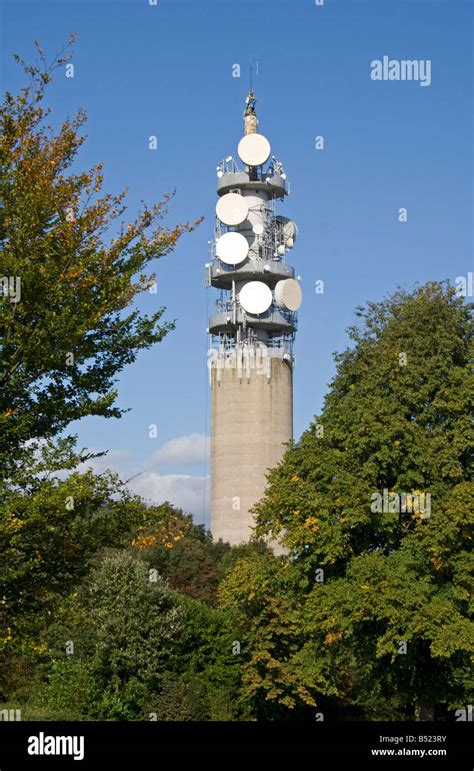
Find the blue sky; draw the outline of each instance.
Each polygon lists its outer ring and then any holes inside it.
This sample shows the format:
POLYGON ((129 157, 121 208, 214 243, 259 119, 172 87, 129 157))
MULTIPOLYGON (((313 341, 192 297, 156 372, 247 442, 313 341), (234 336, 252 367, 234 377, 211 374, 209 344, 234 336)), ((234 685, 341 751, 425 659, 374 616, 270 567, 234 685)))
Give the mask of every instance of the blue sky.
POLYGON ((217 162, 234 152, 242 133, 241 119, 251 56, 259 68, 254 80, 261 131, 269 138, 274 152, 284 163, 292 193, 279 211, 296 220, 300 234, 290 259, 301 276, 304 296, 295 350, 294 411, 295 436, 299 436, 319 409, 334 371, 332 353, 347 346, 346 327, 354 321, 354 307, 392 292, 398 284, 411 287, 417 282, 467 275, 472 267, 472 72, 473 2, 450 0, 327 0, 320 7, 312 0, 213 0, 158 0, 155 7, 146 0, 65 0, 61 2, 2 0, 0 74, 3 88, 15 90, 22 85, 21 74, 10 58, 14 51, 31 60, 36 38, 50 55, 59 49, 73 31, 79 33, 74 49, 74 79, 59 72, 48 94, 58 122, 82 106, 88 114, 87 137, 78 161, 82 167, 104 162, 105 188, 115 193, 127 185, 130 218, 143 198, 150 204, 176 188, 168 219, 169 224, 207 217, 196 231, 182 238, 175 253, 157 262, 158 294, 141 297, 139 307, 152 312, 157 304, 167 306, 166 318, 177 320, 177 330, 120 374, 119 405, 132 409, 120 421, 89 418, 74 426, 81 445, 111 452, 96 468, 106 465, 125 475, 145 471, 132 485, 145 497, 159 501, 168 497, 207 522, 208 494, 203 492, 209 464, 204 461, 209 430, 206 325, 214 297, 204 289, 204 265, 213 227, 217 162), (392 59, 431 60, 432 82, 428 88, 418 82, 372 81, 369 64, 385 55, 392 59), (400 224, 397 213, 402 206, 408 210, 408 221, 400 224), (324 136, 325 150, 315 150, 315 136, 324 136), (156 152, 147 147, 151 134, 159 138, 156 152), (147 437, 151 422, 158 426, 157 439, 147 437), (317 280, 324 280, 324 295, 313 291, 317 280), (233 64, 241 64, 241 78, 232 77, 233 64))

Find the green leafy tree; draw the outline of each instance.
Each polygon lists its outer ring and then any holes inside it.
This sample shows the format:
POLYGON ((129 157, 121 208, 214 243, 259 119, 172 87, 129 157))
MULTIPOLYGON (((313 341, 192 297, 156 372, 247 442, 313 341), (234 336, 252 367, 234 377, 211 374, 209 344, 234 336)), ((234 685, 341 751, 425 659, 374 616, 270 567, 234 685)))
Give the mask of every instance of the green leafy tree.
POLYGON ((169 581, 170 586, 194 598, 212 604, 216 603, 219 580, 222 575, 221 563, 226 554, 230 552, 230 546, 220 541, 214 544, 210 532, 205 530, 204 525, 195 525, 192 518, 167 502, 159 506, 149 506, 145 520, 133 540, 133 548, 144 555, 150 565, 169 581))
POLYGON ((34 694, 20 694, 25 702, 25 715, 47 719, 147 719, 152 716, 159 720, 213 720, 232 719, 239 715, 240 659, 234 648, 236 632, 230 615, 173 590, 140 553, 126 551, 108 550, 96 559, 97 565, 63 603, 41 636, 43 647, 36 666, 34 694))
POLYGON ((39 66, 22 64, 31 80, 18 96, 7 92, 0 108, 0 251, 3 294, 0 303, 0 468, 3 479, 13 476, 24 454, 32 451, 32 443, 54 437, 72 422, 90 414, 118 418, 122 412, 115 404, 117 394, 114 384, 117 373, 135 360, 138 351, 161 341, 174 324, 162 321, 163 307, 148 317, 131 306, 137 295, 154 285, 155 274, 145 272, 153 260, 171 252, 181 234, 193 227, 181 224, 170 229, 162 224, 168 198, 152 206, 146 205, 128 225, 122 221, 125 194, 102 194, 103 175, 101 163, 84 173, 70 170, 86 137, 79 135, 86 118, 81 109, 75 118, 66 120, 56 132, 46 122, 49 110, 43 104, 45 89, 55 69, 67 61, 68 55, 60 55, 49 66, 38 43, 39 66))
MULTIPOLYGON (((474 649, 472 614, 472 537, 473 513, 472 460, 472 326, 470 310, 447 284, 430 283, 409 294, 401 290, 386 300, 357 309, 361 322, 349 331, 354 345, 336 357, 337 371, 321 413, 270 475, 266 494, 256 507, 258 535, 282 538, 291 555, 285 560, 294 595, 299 597, 300 632, 297 652, 283 651, 277 665, 298 674, 309 696, 286 679, 282 685, 274 675, 279 670, 270 659, 264 676, 274 684, 273 697, 284 704, 290 687, 294 698, 309 704, 320 695, 334 694, 342 704, 361 706, 370 717, 429 717, 472 699, 472 665, 474 649)), ((253 651, 254 658, 264 651, 262 645, 253 651)))
MULTIPOLYGON (((302 603, 287 562, 276 558, 268 551, 247 549, 248 553, 237 560, 220 587, 220 607, 231 615, 241 645, 242 675, 241 708, 257 719, 282 719, 291 714, 304 717, 311 707, 316 707, 315 690, 308 688, 308 679, 294 665, 293 660, 301 645, 301 619, 302 603)), ((325 691, 326 682, 323 673, 319 673, 318 680, 324 683, 318 692, 325 691)), ((311 683, 315 683, 315 671, 311 683)))
POLYGON ((103 546, 121 538, 141 519, 143 507, 138 500, 122 489, 116 476, 108 473, 98 476, 89 471, 82 474, 75 472, 62 481, 55 479, 42 480, 37 489, 26 495, 14 488, 5 498, 1 533, 3 608, 9 620, 8 626, 12 629, 27 616, 29 625, 34 628, 37 614, 40 622, 45 613, 51 612, 58 595, 66 595, 87 570, 90 558, 103 546))
POLYGON ((63 436, 70 422, 88 415, 118 417, 123 413, 116 405, 115 379, 124 366, 134 362, 139 351, 161 341, 174 324, 162 321, 164 307, 147 317, 132 305, 139 294, 152 286, 157 278, 150 268, 152 261, 171 252, 182 233, 194 227, 182 224, 168 229, 163 223, 169 196, 154 206, 145 205, 127 225, 123 220, 126 194, 102 193, 103 177, 101 164, 87 171, 78 170, 78 153, 85 139, 80 133, 86 120, 83 110, 54 129, 47 124, 49 111, 44 102, 46 89, 56 69, 68 61, 67 49, 49 64, 37 42, 38 65, 27 65, 17 56, 30 81, 18 95, 7 92, 0 107, 0 544, 2 548, 2 584, 0 591, 4 642, 9 653, 2 661, 2 676, 17 653, 38 645, 37 634, 42 615, 51 613, 56 603, 84 573, 92 553, 138 524, 138 509, 116 478, 74 474, 65 480, 59 472, 71 471, 92 453, 77 451, 74 437, 63 436))
POLYGON ((180 606, 184 614, 183 629, 177 648, 172 668, 168 671, 158 690, 150 694, 144 712, 156 714, 158 720, 236 720, 246 715, 240 699, 241 675, 241 659, 235 645, 237 630, 230 615, 182 594, 180 606))
MULTIPOLYGON (((37 656, 43 649, 41 631, 54 615, 61 601, 88 571, 92 557, 101 549, 112 543, 126 545, 130 532, 139 526, 146 512, 144 505, 126 490, 115 475, 108 473, 98 476, 88 471, 82 474, 74 472, 61 481, 53 476, 36 478, 36 483, 27 490, 17 486, 6 491, 1 507, 0 548, 1 582, 0 603, 1 633, 0 693, 4 698, 22 684, 17 680, 25 677, 25 671, 34 666, 37 656)), ((50 461, 42 459, 31 470, 34 479, 50 461)))
POLYGON ((68 697, 83 719, 149 719, 142 708, 152 692, 159 692, 164 674, 174 667, 180 637, 183 631, 184 615, 180 605, 179 595, 168 587, 162 576, 150 576, 148 564, 143 560, 125 551, 108 551, 77 590, 64 605, 55 622, 45 636, 51 665, 46 685, 36 691, 36 704, 53 710, 57 714, 69 714, 68 697), (65 646, 69 640, 74 644, 73 653, 68 653, 65 646))

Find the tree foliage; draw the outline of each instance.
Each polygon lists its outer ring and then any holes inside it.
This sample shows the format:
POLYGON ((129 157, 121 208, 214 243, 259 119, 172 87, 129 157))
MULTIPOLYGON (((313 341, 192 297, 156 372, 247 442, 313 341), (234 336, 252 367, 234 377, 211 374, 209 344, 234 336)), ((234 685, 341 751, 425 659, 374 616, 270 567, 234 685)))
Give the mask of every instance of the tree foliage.
POLYGON ((28 709, 47 709, 50 715, 67 715, 70 719, 213 720, 234 717, 240 681, 239 660, 232 652, 233 629, 229 619, 224 613, 171 589, 166 580, 151 568, 144 555, 129 550, 108 550, 97 557, 96 565, 75 591, 66 598, 43 634, 42 665, 36 669, 44 673, 37 683, 28 709))
POLYGON ((143 510, 115 476, 70 472, 93 454, 77 450, 74 437, 63 435, 70 423, 88 415, 119 417, 122 412, 116 405, 115 379, 124 366, 133 362, 140 350, 159 342, 174 324, 161 321, 165 308, 158 308, 150 317, 141 313, 134 304, 139 294, 154 284, 156 277, 150 270, 152 261, 171 252, 183 232, 191 230, 195 225, 164 226, 168 197, 153 206, 145 205, 128 224, 124 220, 125 194, 102 193, 103 176, 101 163, 86 172, 79 169, 85 114, 82 110, 55 129, 47 123, 50 111, 45 105, 46 89, 56 69, 69 61, 68 47, 49 64, 37 42, 38 64, 30 66, 17 57, 30 81, 17 96, 7 91, 0 107, 0 510, 2 644, 6 646, 2 674, 9 680, 10 664, 38 647, 38 630, 62 599, 88 570, 91 557, 105 545, 116 544, 141 521, 143 510))
MULTIPOLYGON (((343 703, 362 706, 368 716, 432 716, 435 704, 441 709, 464 703, 470 693, 474 635, 472 616, 472 537, 473 513, 472 460, 472 331, 470 311, 447 285, 430 283, 410 295, 402 291, 380 303, 373 303, 358 311, 361 322, 349 331, 354 345, 336 357, 337 371, 321 413, 270 475, 266 494, 256 507, 258 536, 279 536, 289 549, 289 558, 284 560, 299 626, 298 643, 280 651, 276 660, 268 655, 268 642, 259 639, 246 665, 246 676, 266 683, 259 697, 284 703, 290 698, 310 705, 321 696, 334 694, 343 703)), ((239 598, 252 588, 257 566, 236 565, 224 592, 225 606, 241 583, 239 598)), ((281 603, 289 595, 284 582, 274 589, 281 603)), ((240 609, 247 621, 254 624, 254 615, 245 605, 240 609)), ((281 607, 278 615, 282 624, 292 615, 281 607)), ((276 600, 268 598, 269 609, 276 600)))
POLYGON ((162 222, 169 196, 153 206, 145 205, 127 225, 122 219, 125 209, 125 194, 102 193, 103 176, 101 163, 86 172, 75 171, 78 151, 86 138, 80 134, 86 115, 81 109, 75 117, 67 120, 56 131, 46 123, 49 111, 44 105, 45 89, 55 69, 68 59, 63 55, 48 65, 39 46, 40 66, 23 65, 31 80, 18 96, 7 92, 0 108, 0 237, 1 277, 20 282, 20 297, 13 296, 4 284, 0 307, 0 340, 2 352, 0 374, 0 467, 4 478, 13 473, 29 442, 56 436, 72 422, 87 415, 118 416, 122 413, 116 405, 115 377, 123 367, 135 360, 138 351, 159 342, 174 325, 170 322, 159 323, 165 309, 159 307, 150 317, 131 307, 135 297, 155 283, 155 273, 146 272, 153 260, 171 252, 181 234, 194 226, 180 225, 168 229, 162 222))
POLYGON ((159 575, 151 582, 147 564, 124 551, 106 553, 78 590, 70 596, 47 636, 49 653, 52 658, 52 671, 39 699, 40 703, 59 708, 64 707, 64 695, 73 693, 82 682, 83 694, 81 701, 82 716, 99 719, 132 719, 139 715, 140 706, 149 694, 159 690, 161 678, 176 655, 178 641, 183 628, 183 614, 179 606, 179 598, 159 575))
POLYGON ((214 543, 210 533, 201 525, 194 524, 192 516, 184 514, 167 502, 159 506, 148 506, 146 519, 142 524, 132 542, 133 549, 144 555, 150 565, 168 580, 170 586, 196 599, 200 599, 212 605, 216 603, 218 587, 222 572, 220 565, 223 558, 230 550, 230 546, 221 542, 214 543))

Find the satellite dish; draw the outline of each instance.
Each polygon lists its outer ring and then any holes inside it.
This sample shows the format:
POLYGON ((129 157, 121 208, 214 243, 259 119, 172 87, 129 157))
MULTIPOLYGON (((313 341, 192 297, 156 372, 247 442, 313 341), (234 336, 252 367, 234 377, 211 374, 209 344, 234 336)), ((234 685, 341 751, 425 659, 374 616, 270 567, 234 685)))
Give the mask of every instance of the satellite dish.
POLYGON ((216 214, 223 224, 230 226, 235 226, 240 224, 246 220, 248 215, 248 205, 244 197, 236 193, 227 193, 219 199, 216 205, 216 214))
POLYGON ((280 225, 284 242, 288 246, 293 246, 296 239, 298 235, 298 229, 296 223, 292 220, 286 217, 281 215, 277 215, 275 219, 280 225))
POLYGON ((234 232, 230 232, 221 236, 216 243, 216 254, 219 259, 226 264, 231 265, 236 265, 244 261, 248 255, 249 247, 247 239, 242 234, 234 232))
POLYGON ((244 164, 255 167, 264 164, 270 156, 271 150, 270 144, 267 139, 263 135, 256 133, 245 135, 240 141, 238 147, 238 155, 244 164))
POLYGON ((264 227, 263 224, 257 222, 257 223, 254 224, 252 229, 254 234, 257 235, 262 235, 264 231, 264 227))
POLYGON ((272 303, 272 293, 269 287, 265 283, 258 281, 250 281, 245 284, 240 291, 239 296, 240 304, 246 312, 253 315, 257 315, 263 313, 269 309, 272 303))
POLYGON ((284 310, 293 311, 297 311, 301 305, 302 299, 302 293, 300 285, 298 281, 290 278, 278 281, 275 287, 275 301, 278 306, 284 310))

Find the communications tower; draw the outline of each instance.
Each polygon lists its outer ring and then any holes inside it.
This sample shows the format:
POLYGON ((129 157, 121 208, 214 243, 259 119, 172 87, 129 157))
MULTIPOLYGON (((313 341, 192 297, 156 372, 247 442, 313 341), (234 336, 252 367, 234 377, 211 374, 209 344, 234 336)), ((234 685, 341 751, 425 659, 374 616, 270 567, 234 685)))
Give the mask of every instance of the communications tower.
POLYGON ((296 224, 290 219, 277 213, 277 207, 290 192, 282 164, 272 155, 269 141, 259 132, 254 91, 249 90, 244 113, 244 135, 237 148, 238 161, 230 155, 217 166, 217 200, 214 238, 210 243, 210 260, 206 265, 206 285, 219 291, 214 314, 210 317, 208 331, 210 339, 208 363, 211 392, 211 531, 214 537, 236 545, 249 540, 254 521, 251 509, 264 492, 268 470, 277 464, 285 451, 285 443, 292 439, 293 344, 297 323, 297 311, 301 303, 301 288, 293 268, 286 260, 287 251, 292 249, 298 233, 296 224))

